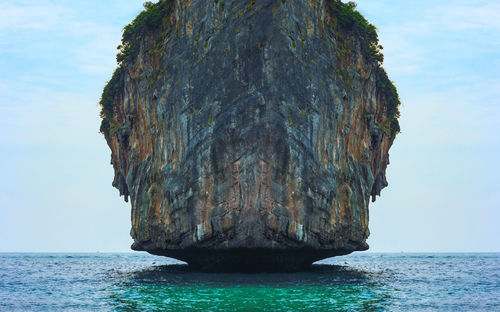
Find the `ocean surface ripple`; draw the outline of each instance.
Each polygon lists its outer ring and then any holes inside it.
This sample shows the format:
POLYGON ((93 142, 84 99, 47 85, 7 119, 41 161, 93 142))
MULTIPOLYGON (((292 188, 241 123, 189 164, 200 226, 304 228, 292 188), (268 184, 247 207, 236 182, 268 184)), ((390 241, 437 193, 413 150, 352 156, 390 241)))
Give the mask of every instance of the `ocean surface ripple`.
POLYGON ((343 311, 500 311, 500 253, 438 254, 388 253, 358 253, 353 255, 328 259, 318 263, 309 271, 296 273, 216 274, 191 271, 183 264, 172 259, 152 256, 140 253, 89 253, 60 254, 56 253, 0 253, 0 311, 343 311))

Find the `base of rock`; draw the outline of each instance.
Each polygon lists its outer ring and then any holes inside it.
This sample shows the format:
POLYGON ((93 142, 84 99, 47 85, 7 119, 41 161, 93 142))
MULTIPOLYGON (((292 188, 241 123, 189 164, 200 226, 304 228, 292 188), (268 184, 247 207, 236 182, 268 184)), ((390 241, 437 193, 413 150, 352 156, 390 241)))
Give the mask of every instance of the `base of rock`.
POLYGON ((289 272, 305 270, 309 268, 315 262, 330 257, 346 255, 356 251, 361 251, 369 249, 367 245, 355 250, 350 249, 334 250, 318 250, 310 248, 306 248, 293 250, 280 250, 259 248, 251 249, 242 249, 207 250, 195 248, 180 250, 165 250, 161 249, 149 250, 145 250, 139 246, 135 245, 131 248, 137 251, 146 251, 154 255, 165 256, 173 258, 187 262, 191 269, 208 272, 289 272))

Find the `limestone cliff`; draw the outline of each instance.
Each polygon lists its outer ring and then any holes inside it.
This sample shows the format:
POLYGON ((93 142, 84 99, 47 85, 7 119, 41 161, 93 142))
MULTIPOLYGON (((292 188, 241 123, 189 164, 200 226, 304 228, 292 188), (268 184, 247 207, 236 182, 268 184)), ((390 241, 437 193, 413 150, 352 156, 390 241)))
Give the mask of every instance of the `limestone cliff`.
POLYGON ((297 269, 323 258, 367 249, 369 202, 387 185, 385 173, 389 160, 388 152, 399 129, 397 120, 399 100, 396 90, 381 67, 382 58, 375 29, 355 9, 355 5, 334 0, 266 0, 244 1, 165 0, 158 3, 145 3, 145 10, 125 29, 118 59, 119 67, 104 90, 101 102, 103 122, 101 128, 112 151, 111 161, 115 171, 114 186, 131 202, 133 249, 178 258, 203 269, 242 268, 297 269))

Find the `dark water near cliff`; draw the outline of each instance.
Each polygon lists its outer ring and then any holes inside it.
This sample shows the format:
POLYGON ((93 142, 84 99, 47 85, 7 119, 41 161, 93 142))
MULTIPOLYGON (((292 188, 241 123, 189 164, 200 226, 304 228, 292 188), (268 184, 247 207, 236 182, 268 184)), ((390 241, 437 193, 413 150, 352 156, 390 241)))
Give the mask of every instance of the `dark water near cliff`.
POLYGON ((160 311, 367 311, 500 311, 500 253, 492 254, 375 254, 363 253, 327 260, 309 272, 286 274, 213 274, 190 272, 183 266, 176 265, 174 260, 141 254, 0 254, 0 311, 133 311, 137 310, 160 311))

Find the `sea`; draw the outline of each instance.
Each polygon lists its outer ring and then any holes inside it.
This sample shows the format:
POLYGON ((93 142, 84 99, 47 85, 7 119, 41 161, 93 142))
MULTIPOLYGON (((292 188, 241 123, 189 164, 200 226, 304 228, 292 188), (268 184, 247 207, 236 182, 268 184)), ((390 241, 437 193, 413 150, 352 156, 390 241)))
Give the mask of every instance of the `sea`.
POLYGON ((331 258, 317 263, 309 271, 293 273, 203 273, 190 270, 187 266, 176 260, 139 253, 0 253, 0 311, 461 311, 500 311, 500 253, 356 253, 348 256, 331 258))

